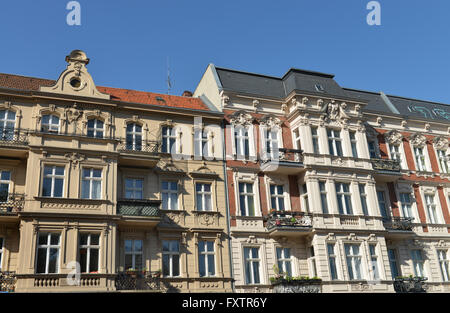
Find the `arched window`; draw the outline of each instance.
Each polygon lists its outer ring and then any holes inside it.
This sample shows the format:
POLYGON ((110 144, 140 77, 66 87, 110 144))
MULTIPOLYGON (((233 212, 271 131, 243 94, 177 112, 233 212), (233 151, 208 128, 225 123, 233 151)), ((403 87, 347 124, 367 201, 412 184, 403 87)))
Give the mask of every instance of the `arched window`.
POLYGON ((15 121, 16 113, 12 111, 6 110, 1 110, 0 113, 0 129, 1 139, 4 140, 13 140, 14 135, 15 121))
POLYGON ((103 138, 104 132, 104 122, 100 120, 96 119, 89 119, 87 125, 87 136, 90 137, 99 138, 103 138))
POLYGON ((128 125, 127 123, 126 134, 126 149, 128 150, 141 151, 142 149, 142 126, 138 124, 134 123, 129 123, 128 125))
POLYGON ((45 115, 42 117, 41 130, 42 132, 53 133, 59 133, 59 117, 55 115, 45 115))

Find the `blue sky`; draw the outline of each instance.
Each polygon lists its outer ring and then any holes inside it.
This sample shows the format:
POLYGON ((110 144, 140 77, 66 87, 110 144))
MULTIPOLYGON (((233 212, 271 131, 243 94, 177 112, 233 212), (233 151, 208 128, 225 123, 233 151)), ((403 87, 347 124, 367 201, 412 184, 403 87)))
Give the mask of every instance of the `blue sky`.
POLYGON ((342 86, 440 102, 450 103, 448 71, 450 67, 450 2, 446 0, 421 1, 417 0, 381 0, 381 26, 369 26, 366 22, 368 0, 297 0, 293 1, 239 0, 161 0, 157 1, 117 0, 81 0, 81 26, 68 26, 66 22, 68 0, 13 0, 0 3, 1 28, 0 72, 55 79, 65 67, 64 57, 73 49, 83 49, 92 60, 88 67, 97 85, 167 93, 166 61, 169 56, 173 82, 172 94, 180 94, 185 90, 194 90, 208 64, 269 75, 280 76, 293 67, 335 74, 336 81, 342 86))

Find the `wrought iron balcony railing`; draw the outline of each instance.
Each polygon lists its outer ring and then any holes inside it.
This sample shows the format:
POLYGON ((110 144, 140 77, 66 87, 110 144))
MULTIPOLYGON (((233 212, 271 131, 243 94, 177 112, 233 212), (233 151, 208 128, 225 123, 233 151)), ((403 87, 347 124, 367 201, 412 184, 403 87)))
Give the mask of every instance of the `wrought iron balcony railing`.
POLYGON ((393 230, 412 231, 413 228, 412 224, 413 218, 407 217, 393 217, 389 219, 384 219, 383 222, 386 229, 391 230, 393 230))
POLYGON ((398 293, 425 293, 427 288, 425 282, 428 279, 424 277, 397 277, 394 281, 394 290, 398 293))
POLYGON ((400 166, 400 162, 398 160, 380 159, 370 159, 371 162, 374 170, 383 171, 396 172, 400 172, 401 168, 400 166))
POLYGON ((273 153, 267 152, 265 156, 262 160, 262 163, 273 162, 283 162, 302 163, 303 161, 303 151, 298 149, 294 149, 280 148, 278 153, 273 153))
POLYGON ((17 279, 15 273, 16 272, 4 272, 0 271, 0 292, 14 292, 17 279))
POLYGON ((154 154, 158 154, 160 151, 160 147, 161 145, 159 141, 151 141, 145 140, 132 142, 128 142, 126 139, 120 138, 122 139, 118 139, 119 141, 117 148, 118 152, 131 153, 154 154))
POLYGON ((160 205, 161 201, 157 200, 133 199, 122 199, 118 200, 117 207, 117 214, 121 215, 130 216, 157 217, 160 217, 160 205))
POLYGON ((5 146, 24 146, 28 145, 29 141, 29 137, 30 131, 25 129, 9 128, 0 128, 0 145, 5 146))
POLYGON ((269 230, 276 228, 308 228, 312 227, 312 216, 308 214, 301 212, 292 212, 279 211, 275 212, 272 212, 267 218, 266 228, 269 230))
POLYGON ((25 201, 25 195, 23 194, 4 194, 0 193, 0 213, 16 213, 22 211, 24 207, 25 201))
POLYGON ((158 272, 134 271, 129 271, 127 272, 121 272, 116 275, 115 282, 116 290, 140 290, 157 291, 161 291, 163 286, 159 277, 160 273, 158 272))

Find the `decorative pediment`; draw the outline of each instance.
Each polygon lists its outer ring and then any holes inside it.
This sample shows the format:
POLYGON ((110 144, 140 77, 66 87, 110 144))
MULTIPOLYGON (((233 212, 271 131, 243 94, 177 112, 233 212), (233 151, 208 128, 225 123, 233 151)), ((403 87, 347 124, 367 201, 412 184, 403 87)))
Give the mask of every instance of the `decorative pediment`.
POLYGON ((395 130, 388 131, 385 135, 386 142, 390 144, 391 145, 400 145, 402 142, 403 136, 399 131, 395 130))
POLYGON ((202 166, 201 166, 196 170, 195 171, 190 173, 192 177, 193 176, 218 176, 218 174, 210 169, 206 164, 206 162, 204 162, 202 166))
POLYGON ((417 147, 422 147, 426 145, 426 142, 427 140, 425 136, 421 134, 412 134, 409 139, 412 146, 417 147))
POLYGON ((277 127, 281 127, 282 122, 281 121, 280 119, 272 115, 268 115, 264 117, 263 117, 260 122, 260 125, 269 128, 277 127))
POLYGON ((251 125, 253 121, 253 117, 249 114, 245 112, 241 111, 239 111, 230 116, 230 123, 233 125, 238 125, 247 126, 251 125))
POLYGON ((438 150, 447 150, 449 146, 449 141, 447 137, 441 136, 439 136, 433 139, 433 143, 434 147, 438 150))
POLYGON ((180 169, 174 164, 172 160, 164 161, 165 160, 160 160, 157 165, 155 170, 158 172, 163 172, 168 173, 166 172, 181 174, 185 174, 185 172, 181 169, 180 169))
POLYGON ((67 94, 77 96, 81 96, 94 98, 105 99, 109 100, 111 95, 102 93, 98 91, 91 76, 88 72, 86 66, 90 60, 82 50, 74 50, 66 57, 66 61, 68 64, 66 70, 62 72, 55 85, 50 87, 40 87, 40 91, 45 92, 63 94, 67 94))

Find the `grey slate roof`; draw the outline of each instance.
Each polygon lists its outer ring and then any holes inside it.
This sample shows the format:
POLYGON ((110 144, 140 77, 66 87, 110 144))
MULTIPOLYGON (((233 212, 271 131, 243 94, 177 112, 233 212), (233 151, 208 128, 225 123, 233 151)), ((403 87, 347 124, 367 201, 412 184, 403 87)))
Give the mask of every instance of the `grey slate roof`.
POLYGON ((380 93, 371 92, 359 90, 351 89, 344 88, 346 92, 354 98, 367 101, 368 103, 366 107, 364 109, 367 111, 371 111, 387 113, 394 113, 382 98, 380 94, 380 93))

